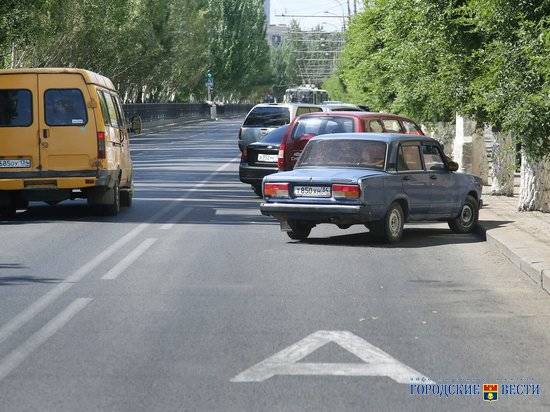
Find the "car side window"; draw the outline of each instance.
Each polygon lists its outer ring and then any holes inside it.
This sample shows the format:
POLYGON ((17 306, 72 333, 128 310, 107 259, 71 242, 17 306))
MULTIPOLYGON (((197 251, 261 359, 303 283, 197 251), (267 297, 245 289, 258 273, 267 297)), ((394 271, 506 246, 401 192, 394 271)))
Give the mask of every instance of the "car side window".
POLYGON ((296 113, 296 115, 297 117, 307 113, 309 113, 309 108, 305 107, 298 107, 296 113))
POLYGON ((438 170, 445 170, 446 167, 439 150, 435 145, 426 145, 422 147, 422 151, 425 165, 427 170, 431 171, 438 170))
POLYGON ((398 155, 398 171, 424 171, 421 158, 420 154, 420 150, 419 146, 413 145, 406 145, 400 147, 398 155))
POLYGON ((309 113, 323 112, 322 108, 318 107, 313 107, 309 108, 309 113))
POLYGON ((383 125, 386 133, 401 133, 401 126, 398 120, 394 119, 382 119, 383 125))
POLYGON ((417 135, 422 135, 421 130, 415 123, 408 121, 404 120, 402 123, 406 134, 417 135))
POLYGON ((384 129, 381 122, 377 119, 373 120, 370 120, 368 123, 367 130, 371 131, 369 132, 383 133, 384 131, 384 129))

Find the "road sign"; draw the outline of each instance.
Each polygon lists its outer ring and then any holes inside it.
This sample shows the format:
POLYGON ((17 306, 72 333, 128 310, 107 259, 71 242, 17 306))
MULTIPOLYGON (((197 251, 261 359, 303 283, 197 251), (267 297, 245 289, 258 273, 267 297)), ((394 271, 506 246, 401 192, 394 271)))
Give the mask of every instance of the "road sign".
POLYGON ((428 377, 424 376, 415 370, 405 365, 385 352, 350 332, 346 331, 319 331, 310 335, 269 358, 255 365, 234 377, 231 382, 262 382, 276 375, 310 375, 357 376, 384 376, 402 384, 409 384, 414 381, 429 384, 434 384, 428 377), (330 342, 335 343, 364 361, 364 363, 303 363, 299 361, 330 342))

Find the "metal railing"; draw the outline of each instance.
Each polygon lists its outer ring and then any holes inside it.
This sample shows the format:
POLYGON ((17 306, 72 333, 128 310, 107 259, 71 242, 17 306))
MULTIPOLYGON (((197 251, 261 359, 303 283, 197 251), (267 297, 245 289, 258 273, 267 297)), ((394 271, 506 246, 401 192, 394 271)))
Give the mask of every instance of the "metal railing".
MULTIPOLYGON (((144 104, 127 104, 122 107, 128 119, 131 119, 138 115, 144 124, 168 122, 176 120, 197 119, 207 119, 211 116, 210 105, 203 103, 196 104, 176 103, 156 104, 150 103, 144 104)), ((252 107, 252 105, 242 104, 228 104, 224 105, 217 105, 217 117, 229 117, 244 116, 252 107)))

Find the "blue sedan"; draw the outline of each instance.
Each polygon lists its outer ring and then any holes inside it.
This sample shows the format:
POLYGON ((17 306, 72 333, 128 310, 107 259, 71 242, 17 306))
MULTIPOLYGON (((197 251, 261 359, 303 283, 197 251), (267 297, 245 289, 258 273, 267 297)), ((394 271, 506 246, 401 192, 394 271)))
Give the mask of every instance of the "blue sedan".
POLYGON ((261 206, 262 214, 272 216, 280 221, 282 230, 286 231, 291 239, 305 240, 317 224, 332 223, 344 229, 356 224, 363 224, 376 236, 388 242, 397 242, 402 238, 404 223, 414 221, 446 221, 455 233, 468 233, 473 231, 477 223, 481 199, 482 184, 478 177, 457 172, 459 166, 445 156, 441 146, 437 141, 428 137, 394 134, 356 133, 318 136, 307 144, 294 170, 266 176, 263 181, 264 202, 261 206))

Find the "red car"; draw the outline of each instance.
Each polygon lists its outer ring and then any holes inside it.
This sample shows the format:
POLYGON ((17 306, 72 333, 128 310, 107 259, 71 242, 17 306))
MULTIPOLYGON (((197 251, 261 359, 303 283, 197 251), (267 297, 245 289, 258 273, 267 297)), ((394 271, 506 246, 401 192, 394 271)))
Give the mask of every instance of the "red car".
POLYGON ((369 112, 321 112, 303 115, 293 121, 284 136, 281 143, 278 156, 278 167, 280 171, 288 171, 293 169, 307 142, 315 136, 327 134, 372 132, 379 133, 393 133, 417 135, 424 135, 420 127, 413 120, 392 114, 369 112))

